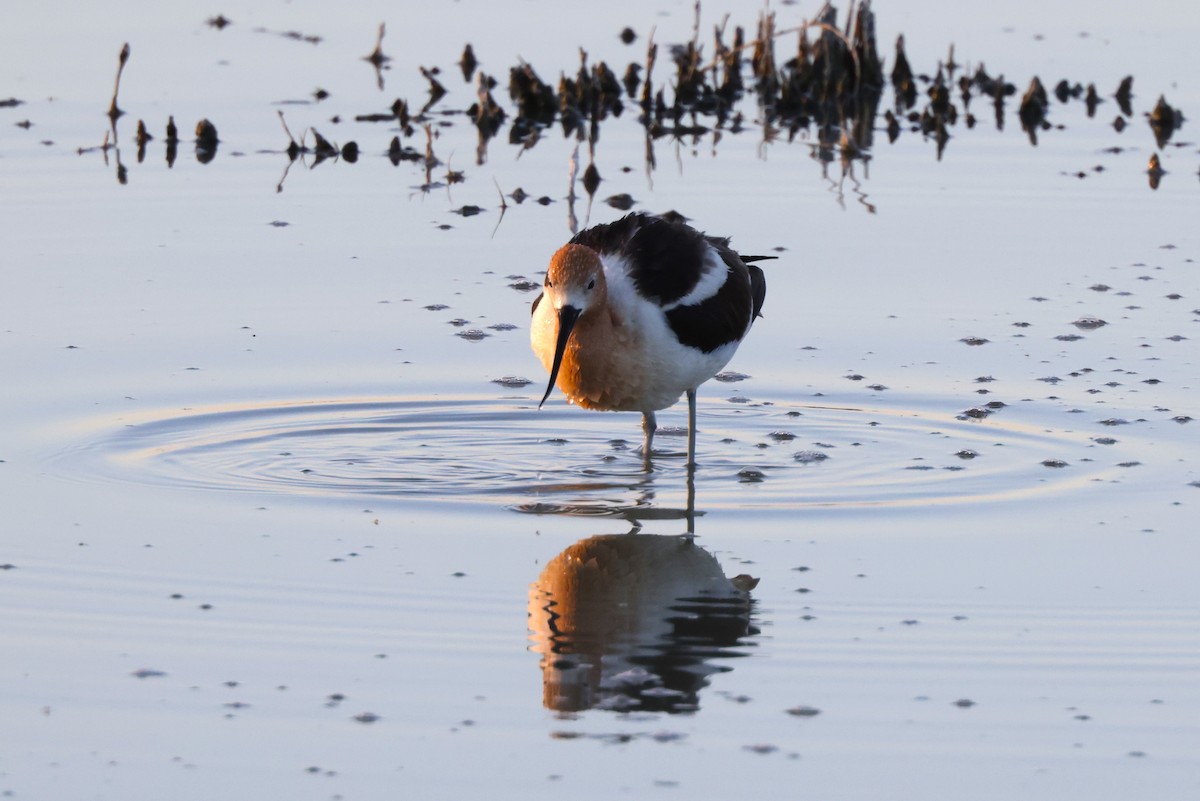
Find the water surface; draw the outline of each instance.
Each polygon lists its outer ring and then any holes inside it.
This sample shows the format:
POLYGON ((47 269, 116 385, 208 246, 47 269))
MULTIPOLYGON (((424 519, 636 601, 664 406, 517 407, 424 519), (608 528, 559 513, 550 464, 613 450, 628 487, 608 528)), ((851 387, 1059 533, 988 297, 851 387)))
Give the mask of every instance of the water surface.
MULTIPOLYGON (((0 301, 3 523, 0 530, 0 597, 5 605, 0 790, 17 798, 372 798, 387 794, 542 797, 810 795, 814 798, 1188 798, 1200 788, 1199 611, 1192 507, 1197 501, 1198 151, 1190 120, 1161 148, 1145 120, 1160 96, 1194 117, 1200 90, 1181 64, 1200 30, 1179 5, 876 3, 879 48, 889 70, 900 32, 915 72, 932 77, 953 52, 964 73, 981 63, 1017 87, 997 130, 990 102, 974 100, 975 128, 958 120, 939 160, 934 140, 907 128, 890 144, 880 119, 870 160, 822 161, 811 132, 765 137, 752 97, 743 100, 744 130, 653 140, 651 168, 634 104, 603 124, 593 150, 551 127, 533 148, 508 143, 506 128, 483 149, 465 111, 478 97, 455 63, 469 41, 512 120, 506 72, 523 58, 550 84, 578 69, 579 47, 621 72, 659 41, 658 81, 671 73, 666 49, 693 36, 693 4, 452 4, 438 8, 291 3, 189 10, 129 3, 92 10, 39 3, 0 30, 1 73, 0 148, 5 255, 0 301), (770 253, 766 312, 729 368, 738 373, 700 388, 699 467, 689 494, 680 407, 660 414, 660 449, 647 473, 636 415, 586 413, 555 397, 538 411, 544 379, 524 327, 547 258, 577 224, 616 219, 605 199, 623 193, 644 211, 678 210, 747 251, 770 253), (429 98, 419 67, 436 68, 448 94, 429 110, 435 166, 386 157, 392 136, 423 155, 425 130, 354 119, 406 99, 415 113, 429 98), (1054 100, 1033 147, 1016 114, 1032 76, 1096 85, 1103 101, 1090 118, 1081 99, 1054 100), (311 127, 360 156, 290 161, 279 111, 296 138, 311 127), (99 149, 122 43, 132 47, 121 86, 116 149, 99 149), (202 164, 191 140, 202 117, 218 126, 220 147, 202 164), (593 160, 602 180, 593 198, 569 175, 593 160), (170 167, 162 134, 171 115, 182 138, 170 167), (1123 115, 1112 93, 1133 74, 1132 114, 1123 115), (366 63, 382 21, 386 70, 366 63), (140 118, 155 136, 139 161, 133 136, 140 118), (1155 153, 1167 172, 1152 190, 1145 169, 1155 153)), ((701 43, 725 15, 754 35, 755 14, 704 4, 701 43)), ((798 25, 818 9, 803 2, 775 7, 779 28, 798 25)))

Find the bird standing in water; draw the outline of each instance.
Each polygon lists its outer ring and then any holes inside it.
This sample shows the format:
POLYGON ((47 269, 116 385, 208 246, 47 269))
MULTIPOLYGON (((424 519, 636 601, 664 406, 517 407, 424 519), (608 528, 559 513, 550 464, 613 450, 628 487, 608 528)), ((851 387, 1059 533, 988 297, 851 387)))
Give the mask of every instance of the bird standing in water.
POLYGON ((570 401, 588 409, 642 412, 644 437, 643 456, 649 460, 656 424, 655 412, 673 405, 684 392, 688 399, 688 467, 695 466, 696 388, 726 366, 760 312, 766 292, 763 271, 748 262, 774 257, 742 257, 730 248, 727 239, 708 236, 675 219, 634 212, 615 222, 592 227, 577 234, 552 256, 541 295, 532 304, 531 346, 551 375, 542 404, 557 384, 570 401))

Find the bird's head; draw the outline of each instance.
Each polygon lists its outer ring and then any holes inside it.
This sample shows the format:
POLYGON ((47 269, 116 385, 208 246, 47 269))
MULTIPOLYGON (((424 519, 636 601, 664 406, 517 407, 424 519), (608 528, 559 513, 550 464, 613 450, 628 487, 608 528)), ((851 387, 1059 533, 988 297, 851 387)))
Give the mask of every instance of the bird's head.
POLYGON ((551 259, 544 283, 544 291, 546 298, 558 312, 568 307, 576 309, 579 315, 606 300, 606 288, 602 263, 596 251, 583 245, 569 244, 559 249, 551 259))
POLYGON ((558 328, 555 353, 549 383, 542 404, 548 398, 554 386, 571 333, 579 318, 606 301, 607 291, 602 263, 596 251, 583 245, 567 244, 558 250, 550 261, 543 287, 543 301, 550 304, 558 319, 558 328))

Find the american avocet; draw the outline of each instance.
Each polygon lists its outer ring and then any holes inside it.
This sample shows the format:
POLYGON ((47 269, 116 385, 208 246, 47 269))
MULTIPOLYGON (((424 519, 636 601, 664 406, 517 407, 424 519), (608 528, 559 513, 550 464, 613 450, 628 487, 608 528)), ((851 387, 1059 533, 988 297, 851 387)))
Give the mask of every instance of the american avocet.
POLYGON ((688 400, 688 466, 695 466, 696 388, 726 366, 760 312, 766 292, 762 270, 746 263, 768 257, 744 257, 731 250, 727 239, 707 236, 680 221, 636 212, 610 224, 598 225, 580 232, 552 256, 541 295, 532 304, 531 346, 551 375, 543 404, 557 383, 569 400, 588 409, 643 412, 644 456, 648 461, 656 425, 655 411, 671 406, 686 392, 688 400))

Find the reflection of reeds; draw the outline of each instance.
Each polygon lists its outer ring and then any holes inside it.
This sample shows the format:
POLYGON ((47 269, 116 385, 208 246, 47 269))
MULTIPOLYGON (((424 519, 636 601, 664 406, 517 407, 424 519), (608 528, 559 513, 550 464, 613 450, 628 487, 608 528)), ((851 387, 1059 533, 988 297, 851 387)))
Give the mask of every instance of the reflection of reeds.
MULTIPOLYGON (((927 73, 915 72, 902 35, 897 36, 890 74, 885 77, 876 42, 875 17, 870 0, 861 0, 839 23, 837 10, 827 2, 811 19, 795 24, 780 22, 782 11, 761 10, 754 28, 731 25, 727 14, 704 37, 699 2, 694 3, 695 21, 689 40, 664 50, 661 64, 653 27, 649 32, 644 56, 616 70, 604 61, 593 62, 581 47, 578 67, 560 73, 557 82, 546 82, 524 60, 509 69, 507 91, 516 111, 495 96, 496 77, 482 74, 473 47, 467 43, 457 61, 465 82, 475 82, 475 100, 467 111, 478 132, 475 164, 485 164, 489 143, 508 125, 508 142, 527 150, 542 142, 552 127, 587 147, 587 160, 579 169, 590 203, 605 165, 596 153, 602 124, 631 105, 645 133, 645 165, 648 181, 657 167, 654 143, 662 139, 695 146, 707 135, 715 148, 725 134, 759 128, 761 155, 776 143, 804 142, 841 199, 841 182, 856 183, 855 169, 875 156, 873 138, 884 88, 890 83, 895 98, 880 127, 892 143, 909 130, 935 145, 940 160, 962 115, 969 130, 978 122, 969 105, 976 97, 992 104, 996 129, 1002 131, 1012 110, 1005 105, 1018 91, 1002 74, 994 78, 980 65, 965 67, 956 61, 954 48, 927 73), (831 164, 843 168, 840 178, 830 175, 831 164), (757 106, 752 112, 741 108, 747 98, 757 106)), ((428 85, 428 99, 412 113, 406 100, 396 99, 388 109, 353 116, 356 122, 400 123, 386 155, 395 165, 404 160, 422 161, 420 146, 406 147, 404 140, 426 130, 424 191, 437 186, 428 125, 435 124, 432 107, 449 94, 439 67, 419 67, 428 85)), ((1053 131, 1048 90, 1035 75, 1014 112, 1033 145, 1039 133, 1053 131)), ((1161 151, 1185 119, 1161 97, 1147 119, 1161 151)), ((1090 118, 1103 100, 1094 86, 1061 80, 1052 92, 1061 103, 1082 101, 1090 118)), ((108 115, 111 123, 108 137, 100 148, 80 148, 80 152, 116 148, 120 83, 131 52, 127 43, 121 48, 108 115)), ((1112 124, 1120 132, 1132 119, 1132 76, 1127 76, 1112 95, 1121 111, 1112 124)), ((380 24, 373 50, 362 58, 375 68, 379 89, 392 58, 381 49, 387 26, 380 24)), ((319 138, 314 149, 318 157, 354 161, 358 145, 325 148, 319 138)), ((204 162, 214 157, 216 141, 197 133, 197 156, 204 162)), ((138 125, 139 163, 151 137, 138 125)), ((174 164, 177 137, 167 135, 167 164, 174 164)), ((288 157, 294 161, 304 148, 289 135, 288 157)), ((317 44, 321 38, 290 32, 281 35, 317 44)), ((229 23, 220 17, 208 21, 218 31, 229 23)), ((630 29, 621 36, 628 45, 638 38, 630 29)), ((627 196, 617 196, 615 205, 635 202, 627 196)), ((318 89, 318 101, 328 96, 318 89)))
POLYGON ((385 55, 382 50, 382 41, 386 32, 386 24, 381 22, 378 29, 376 43, 373 51, 363 58, 375 68, 377 88, 381 91, 384 89, 384 83, 382 71, 385 67, 386 63, 390 61, 390 57, 385 55))
POLYGON ((1182 124, 1182 114, 1167 103, 1164 96, 1160 95, 1159 100, 1149 116, 1149 122, 1154 134, 1159 148, 1165 148, 1174 131, 1182 124))
POLYGON ((147 143, 154 138, 148 131, 143 120, 139 119, 137 129, 135 141, 137 146, 137 159, 138 163, 143 163, 147 143))

